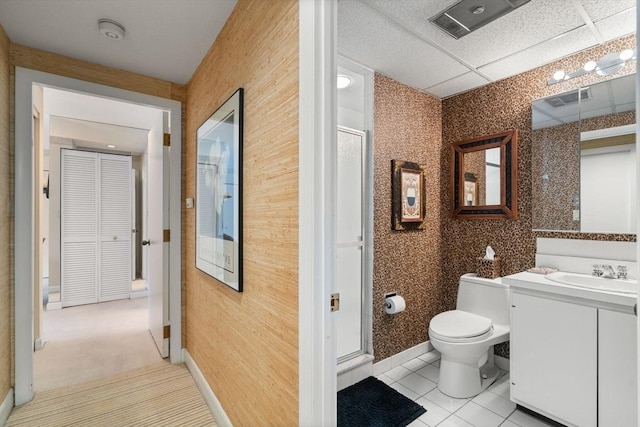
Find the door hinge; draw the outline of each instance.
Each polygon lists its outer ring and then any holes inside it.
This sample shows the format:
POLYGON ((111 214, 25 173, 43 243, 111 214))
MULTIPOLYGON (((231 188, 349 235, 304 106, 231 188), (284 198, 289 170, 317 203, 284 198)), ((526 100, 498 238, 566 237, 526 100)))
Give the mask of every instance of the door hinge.
POLYGON ((166 229, 164 230, 163 231, 163 242, 170 242, 170 230, 166 229))
POLYGON ((338 293, 332 293, 330 302, 331 312, 339 311, 340 301, 340 294, 338 293))
POLYGON ((163 136, 163 145, 166 146, 170 146, 170 134, 168 133, 164 133, 163 136))
POLYGON ((163 329, 163 338, 165 339, 170 338, 170 329, 171 329, 170 325, 165 325, 163 329))

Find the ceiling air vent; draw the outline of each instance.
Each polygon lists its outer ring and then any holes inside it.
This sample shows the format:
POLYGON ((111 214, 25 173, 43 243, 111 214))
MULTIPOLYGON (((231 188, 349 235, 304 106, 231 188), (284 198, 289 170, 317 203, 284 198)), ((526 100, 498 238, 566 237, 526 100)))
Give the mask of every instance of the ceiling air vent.
POLYGON ((433 17, 429 21, 456 39, 460 38, 493 21, 523 5, 531 0, 462 0, 433 17))
POLYGON ((591 92, 589 87, 580 89, 580 98, 578 94, 578 90, 573 91, 564 93, 557 96, 549 97, 544 100, 553 107, 556 108, 576 103, 580 100, 585 101, 592 98, 591 92))

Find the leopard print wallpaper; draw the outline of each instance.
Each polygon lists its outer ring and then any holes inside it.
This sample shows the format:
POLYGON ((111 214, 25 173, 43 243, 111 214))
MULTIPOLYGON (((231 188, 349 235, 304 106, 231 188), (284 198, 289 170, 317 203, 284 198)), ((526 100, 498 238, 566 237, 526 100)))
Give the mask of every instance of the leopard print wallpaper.
MULTIPOLYGON (((531 102, 536 99, 608 79, 634 73, 637 67, 632 62, 614 75, 603 77, 595 73, 549 86, 547 80, 557 68, 572 70, 580 68, 587 60, 635 46, 635 35, 629 35, 530 71, 441 101, 379 74, 375 75, 374 102, 374 238, 373 337, 375 361, 382 360, 427 340, 428 323, 437 313, 455 308, 458 280, 462 274, 475 271, 478 257, 483 255, 486 246, 491 245, 501 259, 503 276, 524 270, 534 265, 536 237, 574 238, 600 240, 635 241, 635 235, 607 234, 587 234, 575 232, 532 232, 532 153, 531 102), (519 130, 518 157, 518 196, 519 218, 510 220, 460 220, 451 218, 450 169, 450 145, 454 142, 503 131, 512 127, 519 130), (391 159, 405 160, 427 165, 426 227, 422 230, 396 232, 390 228, 391 184, 390 167, 391 159), (407 300, 407 310, 395 316, 385 315, 382 303, 385 292, 396 291, 407 300)), ((509 357, 508 345, 496 346, 496 354, 509 357)))

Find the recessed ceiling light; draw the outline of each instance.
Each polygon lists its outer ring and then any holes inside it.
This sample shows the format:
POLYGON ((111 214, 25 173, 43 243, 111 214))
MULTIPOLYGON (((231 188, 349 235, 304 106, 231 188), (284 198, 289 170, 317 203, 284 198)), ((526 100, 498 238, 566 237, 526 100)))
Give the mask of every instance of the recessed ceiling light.
POLYGON ((478 15, 483 13, 485 9, 485 7, 481 5, 473 9, 472 13, 475 15, 478 15))
POLYGON ((594 70, 596 68, 597 64, 595 61, 591 60, 584 64, 583 69, 588 72, 590 72, 594 70))
POLYGON ((339 89, 343 89, 351 85, 352 81, 351 78, 345 75, 339 74, 337 77, 337 88, 339 89))
POLYGON ((120 40, 124 38, 125 33, 125 29, 122 25, 115 21, 108 19, 98 19, 98 28, 101 34, 105 35, 104 36, 114 40, 120 40))
POLYGON ((631 49, 626 49, 621 52, 619 56, 621 60, 625 61, 630 59, 633 57, 634 53, 635 52, 631 49))
POLYGON ((116 145, 108 144, 106 146, 107 148, 111 148, 112 149, 117 147, 116 145))

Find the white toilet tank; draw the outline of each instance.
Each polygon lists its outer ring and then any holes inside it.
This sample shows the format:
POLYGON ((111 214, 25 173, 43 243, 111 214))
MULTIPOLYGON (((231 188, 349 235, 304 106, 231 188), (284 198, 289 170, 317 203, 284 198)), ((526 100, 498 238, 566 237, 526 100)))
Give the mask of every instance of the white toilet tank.
POLYGON ((509 286, 502 283, 501 278, 493 279, 479 278, 476 274, 468 273, 461 276, 459 283, 456 309, 476 314, 491 319, 494 324, 509 325, 509 286))

